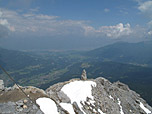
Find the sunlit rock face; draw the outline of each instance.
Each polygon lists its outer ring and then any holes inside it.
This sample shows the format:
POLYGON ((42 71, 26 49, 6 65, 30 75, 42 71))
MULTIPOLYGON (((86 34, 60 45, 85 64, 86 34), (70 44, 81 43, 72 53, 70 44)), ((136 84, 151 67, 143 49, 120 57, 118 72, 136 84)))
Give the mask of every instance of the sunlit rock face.
POLYGON ((38 106, 35 106, 37 105, 31 103, 26 97, 22 96, 19 89, 14 87, 10 88, 9 89, 5 87, 3 91, 0 92, 0 112, 5 113, 24 114, 28 113, 29 114, 80 114, 150 114, 152 113, 152 109, 146 102, 146 101, 141 98, 140 95, 135 92, 131 90, 130 90, 128 86, 120 82, 116 82, 112 83, 106 79, 101 77, 100 77, 96 79, 85 79, 87 80, 74 79, 64 82, 58 83, 49 87, 46 91, 33 87, 30 86, 26 87, 21 87, 35 102, 38 106), (19 95, 23 97, 18 97, 17 94, 21 94, 19 95))
POLYGON ((128 86, 118 81, 119 82, 112 83, 105 79, 105 78, 100 77, 96 79, 86 80, 84 80, 75 79, 65 82, 56 84, 50 87, 46 90, 46 92, 49 96, 49 97, 57 102, 57 106, 59 110, 59 112, 64 114, 64 113, 68 112, 71 114, 121 114, 127 114, 131 113, 138 114, 150 114, 152 110, 152 109, 146 102, 146 101, 141 98, 140 95, 135 92, 131 90, 130 90, 128 86), (143 105, 140 104, 142 103, 143 105))

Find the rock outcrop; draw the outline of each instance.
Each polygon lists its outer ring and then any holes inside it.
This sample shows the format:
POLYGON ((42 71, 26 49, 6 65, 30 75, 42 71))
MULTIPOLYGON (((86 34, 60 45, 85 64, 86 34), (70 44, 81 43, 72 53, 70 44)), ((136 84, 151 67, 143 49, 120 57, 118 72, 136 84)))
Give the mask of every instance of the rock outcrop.
MULTIPOLYGON (((57 112, 60 114, 152 114, 152 107, 147 104, 145 100, 140 97, 140 95, 135 92, 131 90, 130 90, 128 86, 118 81, 119 82, 112 83, 106 79, 101 77, 100 77, 96 79, 79 80, 81 79, 74 79, 64 82, 58 83, 49 87, 46 91, 33 87, 30 86, 26 87, 22 87, 25 92, 35 101, 39 98, 47 97, 48 98, 52 99, 52 100, 55 104, 57 108, 57 112), (79 85, 74 85, 77 84, 79 85), (84 98, 79 98, 82 97, 84 98)), ((15 114, 43 114, 43 109, 42 111, 34 104, 30 102, 31 101, 24 96, 17 99, 16 99, 14 94, 21 94, 19 89, 16 87, 14 87, 6 91, 5 90, 0 92, 0 112, 3 114, 7 113, 8 114, 10 113, 15 114), (11 97, 13 98, 7 98, 9 97, 7 96, 11 97)), ((41 104, 39 104, 39 105, 41 109, 41 104)))
MULTIPOLYGON (((96 83, 96 87, 92 87, 92 93, 93 99, 89 98, 86 98, 86 101, 82 101, 81 104, 82 104, 82 108, 80 110, 80 108, 76 102, 70 103, 73 107, 74 110, 76 114, 85 114, 83 113, 90 114, 147 114, 143 109, 141 106, 141 104, 143 104, 145 108, 152 112, 152 108, 146 103, 146 101, 141 98, 140 95, 135 92, 131 90, 130 90, 128 86, 118 81, 119 82, 112 83, 105 79, 105 78, 100 77, 94 80, 90 80, 96 83)), ((59 104, 63 102, 60 98, 57 93, 61 92, 62 87, 67 84, 77 80, 72 80, 70 81, 61 83, 55 84, 57 85, 52 86, 45 91, 48 93, 52 93, 48 95, 50 96, 49 97, 55 100, 59 104)), ((63 103, 69 103, 69 99, 67 95, 64 99, 68 99, 66 100, 68 101, 63 103)), ((78 79, 77 81, 79 81, 78 79)), ((151 114, 150 112, 149 114, 151 114)))
MULTIPOLYGON (((43 114, 43 113, 36 104, 32 103, 21 91, 15 84, 13 87, 6 88, 6 86, 3 91, 0 91, 0 114, 43 114)), ((20 86, 26 94, 30 96, 30 97, 33 101, 34 103, 36 99, 40 97, 47 97, 47 96, 44 90, 36 88, 36 87, 29 86, 25 87, 22 87, 20 86)))
POLYGON ((0 80, 0 91, 4 90, 4 84, 3 80, 0 80))
POLYGON ((83 80, 87 80, 87 76, 85 68, 82 72, 81 79, 83 80))

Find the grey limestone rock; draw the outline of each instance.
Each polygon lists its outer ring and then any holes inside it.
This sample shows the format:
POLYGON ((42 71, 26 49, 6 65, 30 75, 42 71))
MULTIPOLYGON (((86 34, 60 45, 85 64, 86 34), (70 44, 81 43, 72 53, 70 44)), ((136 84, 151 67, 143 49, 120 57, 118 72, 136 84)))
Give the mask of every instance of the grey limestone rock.
POLYGON ((3 80, 0 80, 0 91, 4 90, 4 84, 3 80))
MULTIPOLYGON (((131 90, 130 90, 128 86, 118 81, 119 82, 112 83, 106 79, 102 77, 100 77, 96 79, 90 79, 84 78, 83 81, 92 81, 96 83, 96 86, 92 86, 91 95, 92 93, 93 98, 91 98, 87 97, 85 101, 81 101, 79 105, 78 106, 77 102, 73 102, 62 90, 61 92, 62 87, 67 84, 74 81, 81 81, 78 79, 73 79, 69 81, 64 82, 55 84, 56 85, 51 86, 44 92, 41 90, 38 90, 42 92, 41 93, 46 93, 48 97, 50 97, 56 104, 59 114, 69 114, 68 110, 64 109, 60 104, 61 103, 66 103, 71 105, 75 114, 126 114, 146 114, 145 110, 139 105, 142 103, 146 109, 147 109, 152 112, 152 107, 147 104, 145 100, 140 97, 140 95, 135 92, 131 90), (81 103, 81 107, 79 107, 80 105, 81 103)), ((14 102, 0 103, 0 112, 3 114, 11 113, 14 114, 43 114, 43 113, 36 105, 31 103, 28 99, 21 99, 16 102, 14 102), (24 105, 25 106, 27 107, 25 109, 24 105)), ((33 88, 29 87, 28 88, 28 90, 33 91, 35 91, 31 93, 35 94, 38 94, 37 89, 36 90, 32 87, 33 88)), ((87 76, 85 71, 81 74, 83 74, 83 76, 87 76)), ((26 90, 27 88, 27 87, 22 87, 26 90)), ((9 90, 13 92, 13 89, 9 90)), ((13 87, 16 88, 18 87, 13 87)), ((152 114, 152 113, 148 113, 151 114, 152 114)))
POLYGON ((82 72, 81 79, 83 80, 87 80, 87 76, 85 68, 82 72))
POLYGON ((0 103, 0 110, 1 114, 10 114, 16 111, 14 110, 16 109, 15 106, 16 108, 15 103, 11 102, 7 102, 9 103, 0 103))
POLYGON ((76 102, 73 102, 72 106, 73 104, 73 108, 76 114, 84 114, 80 109, 77 104, 76 102))
POLYGON ((71 103, 71 100, 70 99, 64 92, 60 91, 61 92, 57 92, 58 98, 59 98, 61 102, 66 103, 71 103))
POLYGON ((0 111, 1 113, 0 114, 43 114, 43 113, 38 107, 33 104, 29 103, 31 102, 29 101, 26 103, 27 107, 28 108, 23 108, 24 105, 23 100, 20 100, 16 102, 1 103, 0 104, 0 111))

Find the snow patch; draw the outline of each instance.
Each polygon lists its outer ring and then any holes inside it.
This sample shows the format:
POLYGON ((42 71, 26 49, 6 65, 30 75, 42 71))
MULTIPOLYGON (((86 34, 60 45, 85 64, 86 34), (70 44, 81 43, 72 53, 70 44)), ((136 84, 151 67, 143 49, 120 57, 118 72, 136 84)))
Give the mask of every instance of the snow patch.
POLYGON ((91 89, 92 91, 92 86, 95 87, 96 85, 96 83, 92 81, 73 81, 75 82, 71 82, 63 86, 61 90, 62 91, 70 98, 72 103, 75 102, 77 103, 81 110, 82 111, 83 111, 82 108, 83 107, 80 102, 82 102, 86 101, 87 97, 93 100, 95 98, 92 96, 92 92, 91 89))
POLYGON ((91 104, 95 103, 95 101, 90 99, 91 100, 89 100, 91 104))
MULTIPOLYGON (((86 101, 85 102, 89 105, 91 105, 95 107, 94 102, 95 104, 95 101, 90 99, 86 101)), ((84 102, 83 103, 84 105, 84 102)))
POLYGON ((118 100, 118 104, 120 108, 120 114, 124 114, 121 104, 121 102, 119 98, 116 100, 118 100))
POLYGON ((67 111, 70 113, 68 114, 75 114, 74 109, 73 111, 73 106, 71 104, 67 103, 60 103, 61 107, 67 111))
POLYGON ((109 98, 113 100, 115 99, 110 95, 109 94, 109 98))
MULTIPOLYGON (((95 101, 91 99, 90 99, 86 101, 86 103, 91 106, 89 107, 93 112, 97 113, 96 109, 94 108, 95 106, 96 107, 94 103, 95 103, 95 101), (92 107, 92 106, 93 106, 93 107, 92 107)), ((106 114, 104 113, 103 113, 99 108, 98 111, 100 114, 106 114)))
POLYGON ((59 114, 57 110, 57 107, 54 101, 49 98, 44 98, 46 97, 42 98, 38 98, 36 101, 36 102, 40 107, 40 108, 44 113, 45 114, 59 114))
POLYGON ((144 106, 143 103, 140 102, 140 106, 147 114, 151 114, 151 111, 144 106))
POLYGON ((106 114, 104 113, 103 113, 99 108, 98 111, 100 114, 106 114))
POLYGON ((97 113, 98 112, 94 109, 93 108, 93 112, 97 113))

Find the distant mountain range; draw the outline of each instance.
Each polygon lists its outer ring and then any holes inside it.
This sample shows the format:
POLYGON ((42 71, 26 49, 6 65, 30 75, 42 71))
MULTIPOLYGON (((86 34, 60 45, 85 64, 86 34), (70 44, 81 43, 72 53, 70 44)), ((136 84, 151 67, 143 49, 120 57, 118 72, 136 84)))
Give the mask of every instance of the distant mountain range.
POLYGON ((40 63, 41 61, 41 60, 33 56, 32 54, 24 52, 19 51, 11 50, 0 48, 0 64, 8 70, 17 70, 22 69, 30 65, 34 65, 40 63))
POLYGON ((95 58, 96 59, 104 61, 113 61, 118 62, 129 63, 138 65, 139 64, 145 66, 151 66, 152 68, 152 41, 146 41, 148 42, 131 43, 120 42, 96 49, 93 50, 88 52, 87 55, 88 55, 95 58))

